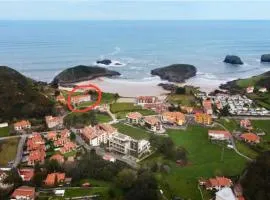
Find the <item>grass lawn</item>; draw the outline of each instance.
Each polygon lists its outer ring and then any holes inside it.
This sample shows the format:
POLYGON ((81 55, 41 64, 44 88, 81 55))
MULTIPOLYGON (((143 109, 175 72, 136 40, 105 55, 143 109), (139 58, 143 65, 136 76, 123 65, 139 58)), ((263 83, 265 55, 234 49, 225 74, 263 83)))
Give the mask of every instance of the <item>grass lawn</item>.
POLYGON ((237 120, 231 119, 225 118, 227 119, 219 119, 216 121, 220 123, 228 129, 228 130, 232 132, 232 131, 236 130, 236 131, 240 129, 240 127, 239 122, 235 121, 237 120))
POLYGON ((0 166, 7 166, 8 162, 14 160, 16 156, 17 148, 19 140, 19 138, 11 138, 13 139, 9 139, 1 141, 0 142, 0 166))
POLYGON ((66 189, 64 197, 65 196, 66 198, 77 197, 84 196, 88 196, 97 194, 106 195, 108 191, 108 187, 95 187, 91 188, 91 187, 89 188, 74 188, 66 189))
POLYGON ((102 93, 102 97, 101 102, 103 104, 107 104, 116 102, 118 98, 118 95, 113 93, 102 93))
POLYGON ((9 129, 10 131, 9 127, 3 127, 5 128, 0 128, 0 137, 5 137, 9 136, 9 129))
POLYGON ((145 116, 150 115, 155 115, 156 113, 152 110, 144 109, 140 106, 136 105, 133 104, 135 103, 113 103, 115 104, 111 104, 111 112, 115 114, 118 119, 122 119, 125 118, 127 113, 132 112, 138 112, 145 116))
POLYGON ((125 124, 121 123, 117 123, 119 124, 114 124, 113 126, 118 129, 119 132, 129 136, 135 139, 145 139, 149 138, 151 133, 149 133, 144 129, 139 127, 135 127, 129 126, 125 124))
POLYGON ((96 113, 96 118, 99 123, 107 123, 111 121, 112 120, 110 116, 108 114, 104 113, 96 113))
POLYGON ((262 138, 262 142, 259 144, 262 148, 266 150, 270 150, 270 125, 269 127, 270 123, 270 120, 253 120, 252 123, 252 125, 256 130, 265 132, 265 135, 263 136, 259 136, 262 138))
POLYGON ((180 104, 186 106, 194 106, 195 102, 195 97, 193 95, 179 94, 174 94, 169 96, 168 97, 168 101, 172 103, 180 104))
POLYGON ((247 156, 251 158, 251 159, 255 159, 258 155, 258 153, 252 149, 246 144, 243 142, 236 140, 235 141, 236 146, 238 150, 238 151, 247 156))
POLYGON ((111 103, 111 108, 110 108, 112 113, 114 113, 126 111, 132 112, 133 111, 141 110, 142 108, 141 106, 135 105, 133 104, 135 103, 113 103, 112 105, 111 103))
MULTIPOLYGON (((245 159, 237 155, 233 150, 225 148, 223 156, 223 160, 221 160, 222 154, 222 147, 216 144, 213 144, 208 140, 207 129, 205 128, 194 126, 190 126, 186 131, 178 130, 167 130, 169 135, 175 143, 176 145, 184 147, 188 152, 189 165, 182 167, 177 166, 174 162, 166 161, 166 162, 170 163, 171 171, 169 174, 159 173, 157 176, 163 190, 164 190, 167 197, 174 195, 187 199, 201 199, 199 191, 197 188, 198 178, 203 177, 207 178, 217 175, 232 176, 239 175, 245 167, 246 163, 245 159)), ((157 159, 161 159, 160 157, 157 159)))
POLYGON ((241 88, 245 88, 253 85, 257 85, 255 84, 263 77, 261 76, 256 76, 249 78, 245 79, 241 79, 237 81, 237 85, 241 87, 241 88))

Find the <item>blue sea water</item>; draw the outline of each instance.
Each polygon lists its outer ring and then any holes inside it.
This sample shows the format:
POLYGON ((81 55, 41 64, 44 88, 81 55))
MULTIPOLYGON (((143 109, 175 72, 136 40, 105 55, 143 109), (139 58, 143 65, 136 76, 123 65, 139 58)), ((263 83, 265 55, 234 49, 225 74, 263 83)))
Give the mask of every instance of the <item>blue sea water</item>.
POLYGON ((144 81, 149 81, 153 79, 150 74, 151 69, 175 63, 186 63, 195 65, 198 70, 198 76, 201 81, 214 80, 225 81, 230 79, 246 77, 259 74, 270 69, 270 64, 260 64, 260 54, 270 53, 270 21, 0 21, 0 65, 8 65, 33 78, 45 81, 51 81, 56 74, 66 68, 81 64, 86 65, 91 65, 98 59, 107 58, 125 63, 127 65, 108 67, 122 73, 121 79, 144 81), (226 54, 235 54, 240 56, 245 64, 241 66, 232 66, 222 62, 226 54))

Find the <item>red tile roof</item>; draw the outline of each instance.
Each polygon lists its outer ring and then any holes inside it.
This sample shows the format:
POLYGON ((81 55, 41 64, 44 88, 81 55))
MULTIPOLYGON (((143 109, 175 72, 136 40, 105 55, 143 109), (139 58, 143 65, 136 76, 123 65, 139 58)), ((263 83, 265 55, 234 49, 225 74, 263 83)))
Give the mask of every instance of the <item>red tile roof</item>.
POLYGON ((52 132, 48 132, 47 137, 48 140, 56 140, 57 138, 57 133, 54 131, 50 131, 52 132))
POLYGON ((240 136, 240 137, 248 142, 253 142, 257 143, 260 142, 260 137, 253 133, 245 133, 240 136))
POLYGON ((64 162, 64 156, 63 156, 59 154, 57 154, 53 155, 50 159, 51 160, 56 160, 59 164, 60 162, 60 164, 64 162))
POLYGON ((30 168, 23 168, 18 170, 19 174, 22 178, 23 181, 29 181, 33 178, 34 174, 34 169, 30 168))
POLYGON ((35 189, 34 187, 22 186, 18 188, 12 193, 11 197, 16 198, 22 197, 27 198, 27 197, 31 199, 34 199, 35 197, 35 189))
POLYGON ((224 177, 218 177, 214 178, 210 178, 208 181, 208 183, 210 187, 229 187, 233 184, 232 183, 231 179, 224 177))
POLYGON ((127 114, 127 118, 137 120, 141 118, 142 118, 142 114, 138 112, 131 112, 127 114))
POLYGON ((179 112, 166 112, 161 115, 164 117, 168 120, 172 122, 176 122, 180 120, 186 121, 185 120, 185 115, 183 113, 179 112))
POLYGON ((45 184, 49 186, 53 186, 57 184, 58 183, 63 182, 65 179, 65 173, 50 173, 52 174, 48 174, 46 180, 45 179, 45 184))
POLYGON ((156 117, 150 116, 146 116, 144 119, 145 122, 153 126, 158 124, 159 123, 160 123, 159 119, 156 117))
POLYGON ((75 143, 68 141, 70 142, 65 143, 63 147, 59 149, 61 150, 60 151, 62 154, 75 150, 77 146, 76 145, 75 143))
POLYGON ((31 126, 31 123, 27 120, 24 120, 14 123, 14 127, 24 127, 31 126))

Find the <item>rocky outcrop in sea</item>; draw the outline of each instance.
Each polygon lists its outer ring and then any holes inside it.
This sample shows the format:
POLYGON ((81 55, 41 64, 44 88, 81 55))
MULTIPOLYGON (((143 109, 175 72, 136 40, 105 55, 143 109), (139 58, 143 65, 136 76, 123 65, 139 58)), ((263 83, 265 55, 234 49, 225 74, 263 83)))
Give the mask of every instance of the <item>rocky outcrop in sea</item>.
POLYGON ((235 55, 227 55, 224 60, 225 64, 226 63, 237 65, 242 65, 243 63, 240 57, 235 55))

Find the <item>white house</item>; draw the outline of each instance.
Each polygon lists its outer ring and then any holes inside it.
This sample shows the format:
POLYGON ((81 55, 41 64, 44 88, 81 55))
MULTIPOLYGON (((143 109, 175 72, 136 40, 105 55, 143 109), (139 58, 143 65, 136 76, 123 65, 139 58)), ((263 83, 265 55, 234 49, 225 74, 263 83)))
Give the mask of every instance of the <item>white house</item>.
POLYGON ((230 132, 222 130, 208 130, 208 135, 211 140, 228 140, 232 137, 231 136, 230 132))
POLYGON ((220 190, 221 191, 216 192, 216 196, 215 200, 236 200, 235 196, 231 188, 227 187, 224 188, 220 190))

